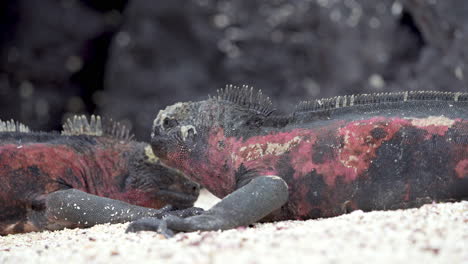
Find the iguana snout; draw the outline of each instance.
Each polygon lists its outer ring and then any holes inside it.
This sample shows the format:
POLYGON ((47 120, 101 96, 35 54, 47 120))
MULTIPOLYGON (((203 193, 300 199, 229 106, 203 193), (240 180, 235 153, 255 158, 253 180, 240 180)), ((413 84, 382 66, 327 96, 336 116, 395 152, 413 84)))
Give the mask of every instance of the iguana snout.
POLYGON ((189 152, 191 148, 195 143, 200 132, 199 130, 197 120, 193 120, 194 114, 198 112, 197 104, 193 103, 179 103, 167 107, 159 112, 153 123, 153 127, 151 137, 153 150, 155 154, 163 159, 172 153, 189 152))
MULTIPOLYGON (((130 184, 132 189, 144 192, 149 196, 153 196, 153 204, 170 204, 177 208, 184 208, 192 206, 198 197, 200 188, 198 184, 190 180, 180 171, 164 164, 157 155, 154 155, 150 145, 145 144, 143 148, 137 148, 136 154, 132 156, 132 160, 130 160, 130 164, 134 164, 131 169, 130 184)), ((152 207, 158 207, 154 205, 146 205, 152 207)))
POLYGON ((168 204, 170 204, 180 209, 185 208, 192 206, 197 199, 199 195, 200 189, 200 185, 192 181, 187 178, 179 171, 175 169, 166 167, 167 171, 166 173, 162 171, 162 173, 169 178, 169 182, 160 184, 158 185, 161 186, 157 192, 159 199, 163 200, 168 204))

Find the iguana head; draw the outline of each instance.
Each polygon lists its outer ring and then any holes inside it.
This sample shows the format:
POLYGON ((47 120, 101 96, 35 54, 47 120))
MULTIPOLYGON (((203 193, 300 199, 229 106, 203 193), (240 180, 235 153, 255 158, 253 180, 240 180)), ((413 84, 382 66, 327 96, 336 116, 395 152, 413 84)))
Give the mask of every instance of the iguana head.
POLYGON ((177 103, 160 111, 153 123, 152 138, 151 143, 154 153, 170 166, 179 169, 191 178, 207 188, 218 196, 224 196, 235 188, 237 167, 231 159, 232 140, 244 138, 257 133, 263 129, 262 124, 266 117, 273 112, 269 98, 263 96, 261 90, 257 92, 247 86, 241 87, 227 86, 226 88, 218 91, 218 95, 207 100, 196 102, 177 103))
POLYGON ((129 175, 123 184, 122 192, 127 194, 129 201, 142 206, 158 208, 168 204, 180 209, 192 206, 198 197, 200 188, 198 184, 188 179, 181 171, 167 166, 161 162, 159 158, 154 155, 150 145, 143 143, 136 143, 135 152, 129 154, 129 175))
POLYGON ((89 120, 84 116, 75 116, 64 124, 62 135, 85 138, 92 138, 95 142, 93 154, 94 159, 108 177, 107 182, 109 193, 113 193, 117 199, 123 200, 129 203, 147 207, 160 208, 169 204, 177 208, 192 207, 199 194, 199 185, 189 179, 180 171, 166 166, 153 152, 149 144, 135 141, 130 131, 121 124, 110 120, 103 120, 98 116, 92 116, 89 120))

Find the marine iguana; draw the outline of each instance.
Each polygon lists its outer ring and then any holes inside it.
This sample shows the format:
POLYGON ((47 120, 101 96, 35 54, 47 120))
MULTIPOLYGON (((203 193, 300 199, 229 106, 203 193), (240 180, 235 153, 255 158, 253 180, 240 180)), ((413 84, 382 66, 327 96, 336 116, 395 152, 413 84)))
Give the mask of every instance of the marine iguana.
POLYGON ((309 219, 335 216, 359 209, 364 211, 409 208, 436 201, 450 201, 468 198, 468 93, 432 92, 411 92, 342 96, 299 103, 292 114, 285 115, 273 114, 274 109, 269 98, 245 86, 241 88, 230 86, 218 91, 217 96, 198 102, 178 103, 160 111, 153 124, 152 145, 154 153, 167 164, 178 169, 222 199, 219 203, 200 215, 182 219, 171 215, 163 219, 142 218, 130 224, 127 231, 154 230, 158 228, 169 236, 175 231, 220 230, 251 224, 257 221, 274 221, 292 219, 309 219))
POLYGON ((174 214, 183 217, 197 214, 201 211, 196 208, 177 210, 192 206, 199 193, 199 185, 189 180, 180 172, 163 165, 153 153, 149 144, 133 141, 128 129, 116 122, 101 120, 100 116, 91 116, 90 120, 83 116, 76 116, 66 122, 62 133, 30 132, 25 125, 12 121, 0 122, 0 235, 25 232, 80 227, 87 227, 103 223, 119 223, 138 219, 144 216, 162 217, 167 214, 174 214))

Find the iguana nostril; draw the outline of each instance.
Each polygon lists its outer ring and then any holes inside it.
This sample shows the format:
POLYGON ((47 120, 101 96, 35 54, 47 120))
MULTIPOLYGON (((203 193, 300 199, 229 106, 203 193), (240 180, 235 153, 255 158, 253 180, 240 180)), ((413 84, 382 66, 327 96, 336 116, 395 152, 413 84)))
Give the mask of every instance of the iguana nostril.
POLYGON ((185 183, 185 184, 187 188, 193 190, 191 191, 196 192, 198 193, 200 189, 200 187, 197 183, 193 182, 189 182, 185 183))
POLYGON ((160 135, 160 130, 159 129, 155 127, 152 131, 151 136, 152 138, 158 135, 160 135))
POLYGON ((187 132, 189 136, 194 136, 195 133, 193 128, 190 128, 187 132))
POLYGON ((178 125, 178 121, 174 119, 167 117, 165 119, 164 117, 163 124, 163 128, 166 130, 176 127, 178 125))
POLYGON ((189 138, 193 140, 194 136, 198 133, 197 132, 194 126, 190 125, 185 125, 187 126, 182 126, 180 129, 180 135, 181 135, 183 140, 185 141, 188 137, 189 138))

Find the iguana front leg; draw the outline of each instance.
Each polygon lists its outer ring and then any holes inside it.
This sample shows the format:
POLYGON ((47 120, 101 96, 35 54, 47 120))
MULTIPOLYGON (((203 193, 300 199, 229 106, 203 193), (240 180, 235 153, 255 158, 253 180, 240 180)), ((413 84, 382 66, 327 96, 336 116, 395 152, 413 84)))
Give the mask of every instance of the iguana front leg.
MULTIPOLYGON (((186 217, 200 214, 203 210, 199 208, 194 207, 183 210, 179 210, 171 211, 172 207, 167 206, 159 210, 151 208, 147 208, 126 203, 121 201, 98 196, 94 195, 74 189, 67 189, 48 194, 42 202, 44 208, 37 210, 35 215, 41 215, 43 219, 42 224, 45 225, 43 229, 54 230, 61 229, 66 227, 70 228, 77 227, 89 227, 97 224, 110 223, 120 223, 127 222, 139 219, 143 217, 153 217, 160 218, 164 216, 173 215, 179 217, 186 217)), ((35 214, 32 214, 33 219, 35 214)))
POLYGON ((279 208, 288 201, 288 187, 284 180, 276 176, 260 176, 252 180, 244 186, 227 196, 214 206, 200 215, 186 218, 182 218, 174 216, 169 216, 165 217, 161 220, 156 218, 143 218, 132 223, 128 227, 127 232, 134 232, 147 230, 160 232, 170 237, 174 232, 182 231, 211 230, 223 230, 251 224, 261 219, 279 208))

